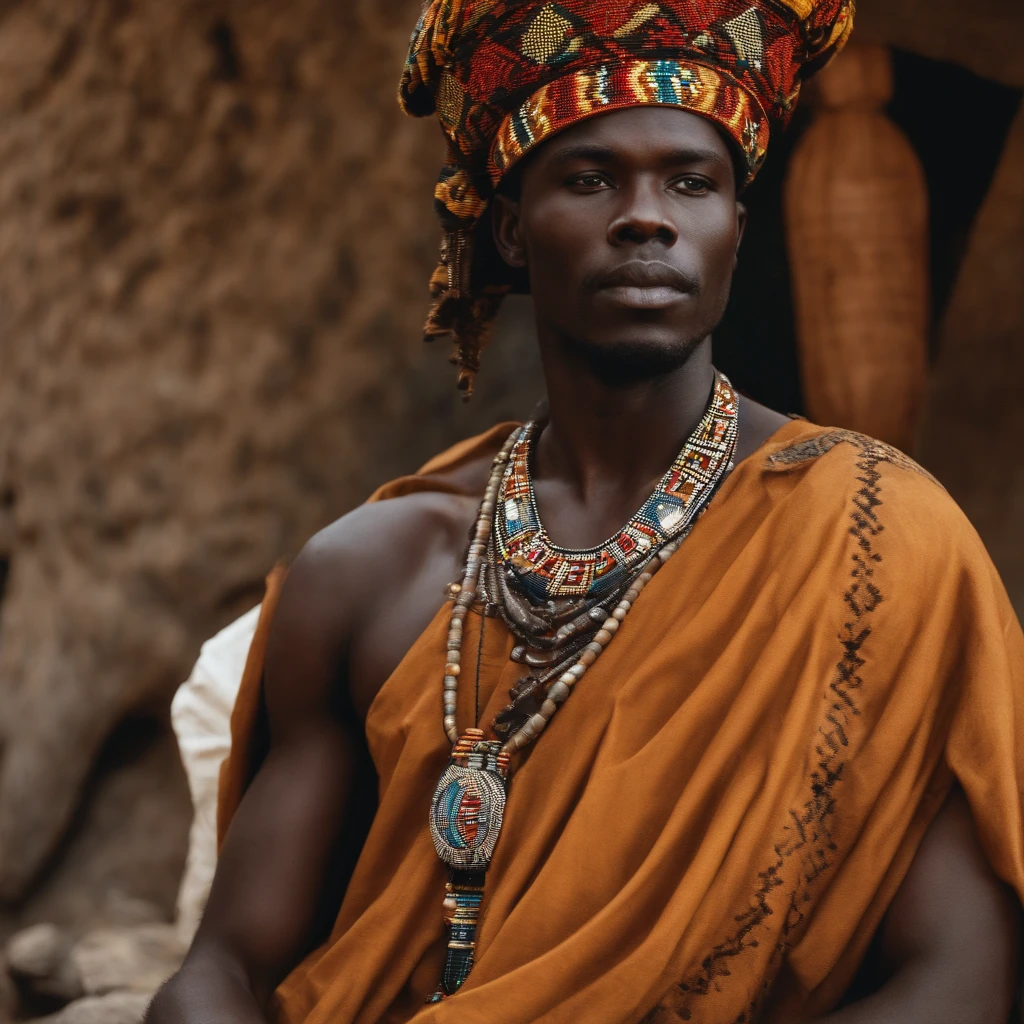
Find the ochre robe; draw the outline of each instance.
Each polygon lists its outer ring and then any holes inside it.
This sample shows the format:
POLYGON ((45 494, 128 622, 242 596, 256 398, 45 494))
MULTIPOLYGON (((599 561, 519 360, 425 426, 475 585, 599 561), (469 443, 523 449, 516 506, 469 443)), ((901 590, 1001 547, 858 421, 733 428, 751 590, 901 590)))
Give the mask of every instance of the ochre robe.
MULTIPOLYGON (((379 807, 330 939, 293 972, 276 993, 276 1020, 290 1024, 403 1022, 479 1024, 778 1021, 793 1024, 833 1007, 847 988, 928 826, 957 777, 967 795, 981 842, 996 872, 1024 897, 1024 637, 1000 580, 976 534, 943 488, 901 453, 863 436, 792 421, 735 469, 681 548, 646 589, 608 648, 514 771, 502 834, 487 878, 475 968, 461 991, 441 1005, 422 1006, 440 978, 446 944, 440 908, 446 876, 428 835, 428 803, 450 751, 441 726, 441 690, 449 607, 443 606, 378 694, 366 720, 367 742, 379 776, 379 807)), ((221 828, 226 828, 254 766, 251 740, 259 708, 262 660, 277 584, 271 587, 234 716, 234 747, 222 775, 221 828)), ((480 662, 480 721, 489 723, 524 670, 508 660, 513 641, 500 619, 486 619, 480 662)), ((374 495, 377 501, 421 489, 452 489, 431 474, 501 445, 510 424, 461 445, 374 495)), ((471 725, 479 615, 468 620, 458 722, 471 725)))

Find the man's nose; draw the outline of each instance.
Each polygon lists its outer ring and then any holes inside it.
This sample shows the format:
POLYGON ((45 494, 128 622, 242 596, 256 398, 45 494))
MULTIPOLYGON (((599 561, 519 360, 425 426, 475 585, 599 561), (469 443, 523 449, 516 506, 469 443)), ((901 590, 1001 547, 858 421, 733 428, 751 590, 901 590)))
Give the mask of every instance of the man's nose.
POLYGON ((669 247, 678 239, 678 229, 670 215, 669 198, 660 184, 639 182, 626 188, 620 188, 621 203, 608 228, 608 240, 613 245, 642 244, 656 239, 669 247))

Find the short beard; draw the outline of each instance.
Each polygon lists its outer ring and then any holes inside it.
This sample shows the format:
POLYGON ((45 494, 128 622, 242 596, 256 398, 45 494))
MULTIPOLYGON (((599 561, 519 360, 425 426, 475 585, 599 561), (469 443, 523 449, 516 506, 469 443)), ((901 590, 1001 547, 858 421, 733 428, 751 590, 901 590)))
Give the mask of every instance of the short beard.
POLYGON ((567 350, 590 367, 599 381, 607 387, 626 387, 669 374, 682 368, 711 332, 707 330, 692 338, 682 339, 666 344, 626 341, 613 344, 598 344, 586 338, 576 337, 560 332, 562 342, 567 350))

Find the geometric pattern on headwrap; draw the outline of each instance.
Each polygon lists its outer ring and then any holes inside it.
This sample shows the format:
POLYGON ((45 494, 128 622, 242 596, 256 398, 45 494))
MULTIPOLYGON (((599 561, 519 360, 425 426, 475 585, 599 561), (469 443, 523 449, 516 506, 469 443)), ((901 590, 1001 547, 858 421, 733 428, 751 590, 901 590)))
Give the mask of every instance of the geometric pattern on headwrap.
MULTIPOLYGON (((743 160, 741 186, 753 179, 764 160, 771 131, 789 121, 803 82, 845 44, 853 25, 854 0, 452 0, 429 0, 414 32, 400 90, 400 103, 413 116, 437 115, 448 142, 448 157, 435 191, 435 207, 446 233, 445 256, 433 283, 438 301, 427 324, 427 335, 464 332, 463 354, 479 349, 488 326, 474 317, 495 314, 507 285, 493 268, 473 264, 472 235, 502 177, 535 146, 580 120, 608 111, 643 105, 675 106, 710 118, 726 131, 743 160)), ((472 370, 459 376, 462 387, 471 386, 472 370)))
POLYGON ((596 114, 641 105, 674 106, 701 114, 717 122, 733 139, 745 160, 746 180, 751 179, 764 160, 769 136, 768 117, 753 94, 737 86, 729 76, 715 68, 689 61, 660 59, 631 61, 579 70, 546 84, 503 120, 492 147, 487 171, 494 184, 534 146, 572 124, 596 114))

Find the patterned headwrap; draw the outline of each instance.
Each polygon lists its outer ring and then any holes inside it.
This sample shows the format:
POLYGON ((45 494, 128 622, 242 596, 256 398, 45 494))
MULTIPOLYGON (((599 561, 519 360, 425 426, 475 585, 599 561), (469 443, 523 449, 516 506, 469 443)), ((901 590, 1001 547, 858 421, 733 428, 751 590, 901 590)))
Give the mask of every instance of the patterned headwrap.
POLYGON ((844 45, 852 28, 855 0, 560 0, 429 0, 414 33, 400 91, 401 105, 413 117, 437 114, 448 143, 448 156, 435 192, 435 205, 444 229, 441 262, 430 283, 434 302, 424 331, 428 339, 448 333, 454 336, 460 388, 471 391, 484 339, 514 278, 494 251, 485 214, 500 179, 532 148, 566 127, 592 115, 638 105, 676 106, 708 117, 722 127, 741 155, 742 186, 752 180, 763 162, 771 128, 788 123, 802 83, 844 45))

